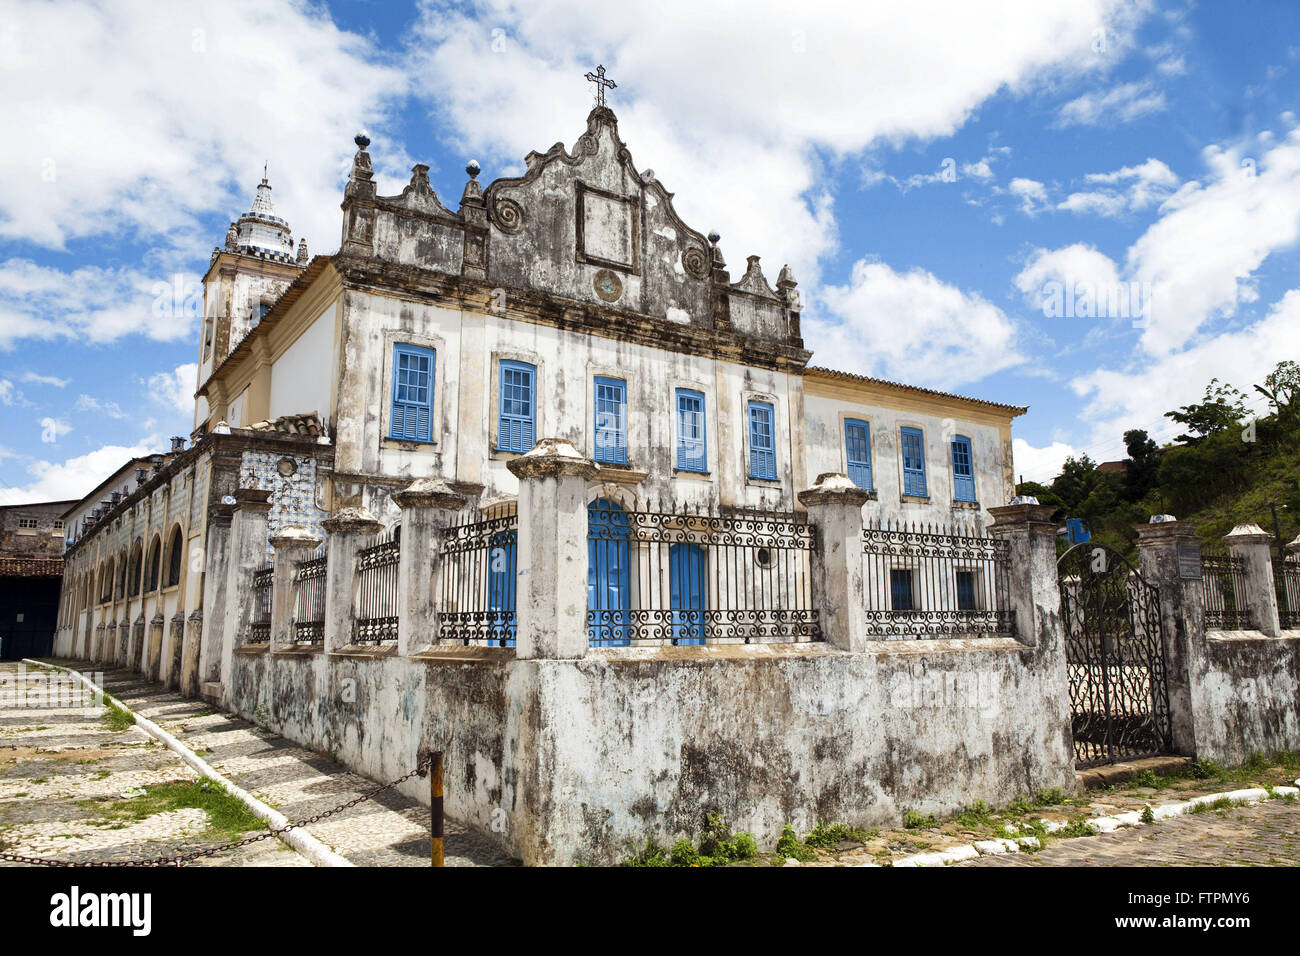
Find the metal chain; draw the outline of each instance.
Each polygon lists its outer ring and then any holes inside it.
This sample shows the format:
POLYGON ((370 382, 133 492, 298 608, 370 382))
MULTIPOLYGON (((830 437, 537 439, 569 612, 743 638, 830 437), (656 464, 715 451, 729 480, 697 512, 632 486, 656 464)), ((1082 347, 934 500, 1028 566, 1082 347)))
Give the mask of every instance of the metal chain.
POLYGON ((254 836, 181 855, 117 861, 69 861, 0 852, 0 861, 57 867, 127 867, 180 866, 199 858, 258 842, 284 833, 292 829, 304 827, 355 806, 399 785, 413 777, 427 775, 432 758, 432 753, 426 753, 417 764, 416 768, 389 783, 375 788, 345 803, 302 820, 290 822, 283 827, 271 828, 254 836))

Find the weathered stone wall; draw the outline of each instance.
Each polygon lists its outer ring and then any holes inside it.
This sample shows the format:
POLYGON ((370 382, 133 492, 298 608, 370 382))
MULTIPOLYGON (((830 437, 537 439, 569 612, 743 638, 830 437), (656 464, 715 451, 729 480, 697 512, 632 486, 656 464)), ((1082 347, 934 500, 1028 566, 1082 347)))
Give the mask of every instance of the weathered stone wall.
POLYGON ((1209 631, 1205 638, 1203 670, 1194 677, 1193 703, 1198 712, 1196 756, 1226 764, 1242 763, 1254 751, 1300 750, 1300 632, 1286 632, 1274 639, 1255 631, 1209 631))

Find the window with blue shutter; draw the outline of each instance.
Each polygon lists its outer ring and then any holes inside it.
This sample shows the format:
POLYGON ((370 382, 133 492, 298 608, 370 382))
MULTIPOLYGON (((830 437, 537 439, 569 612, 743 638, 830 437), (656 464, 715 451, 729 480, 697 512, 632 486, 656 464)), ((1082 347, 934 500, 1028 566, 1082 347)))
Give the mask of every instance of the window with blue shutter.
POLYGON ((696 390, 676 389, 677 420, 677 447, 676 460, 678 469, 699 472, 707 472, 705 401, 704 394, 696 390))
POLYGON ((777 479, 775 448, 774 411, 772 404, 750 400, 748 405, 749 419, 750 454, 750 477, 762 479, 777 479))
POLYGON ((976 502, 971 443, 969 438, 958 435, 952 440, 951 449, 954 484, 954 498, 959 501, 976 502))
POLYGON ((499 414, 497 444, 498 450, 524 453, 532 449, 535 440, 536 386, 536 367, 526 363, 502 360, 499 367, 499 414))
POLYGON ((869 423, 853 419, 845 419, 845 439, 847 474, 857 487, 867 490, 872 490, 872 484, 869 423))
POLYGON ((927 493, 922 433, 919 429, 904 427, 901 431, 901 450, 903 463, 904 495, 926 497, 927 493))
POLYGON ((433 389, 435 370, 435 350, 417 346, 396 344, 394 350, 392 404, 390 420, 390 437, 407 441, 432 442, 433 389))
POLYGON ((626 383, 622 380, 600 376, 594 378, 594 459, 599 462, 623 465, 627 465, 626 400, 626 383))

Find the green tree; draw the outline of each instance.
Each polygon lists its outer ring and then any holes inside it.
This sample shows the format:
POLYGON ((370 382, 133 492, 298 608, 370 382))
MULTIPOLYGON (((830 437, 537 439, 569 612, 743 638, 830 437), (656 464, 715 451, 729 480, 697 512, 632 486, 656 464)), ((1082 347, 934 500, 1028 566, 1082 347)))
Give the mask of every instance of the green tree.
POLYGON ((1125 462, 1124 482, 1125 488, 1124 497, 1131 502, 1142 501, 1156 484, 1159 461, 1159 449, 1155 442, 1149 438, 1148 433, 1141 429, 1133 429, 1125 432, 1123 437, 1128 456, 1125 462))
POLYGON ((1293 411, 1300 396, 1300 364, 1290 360, 1284 360, 1266 377, 1263 385, 1254 385, 1254 389, 1266 397, 1279 415, 1293 411))
POLYGON ((1246 416, 1245 395, 1234 387, 1214 377, 1206 388, 1202 402, 1180 407, 1177 411, 1166 412, 1164 416, 1187 428, 1189 432, 1178 436, 1177 441, 1187 445, 1194 445, 1208 437, 1228 430, 1239 424, 1246 416))

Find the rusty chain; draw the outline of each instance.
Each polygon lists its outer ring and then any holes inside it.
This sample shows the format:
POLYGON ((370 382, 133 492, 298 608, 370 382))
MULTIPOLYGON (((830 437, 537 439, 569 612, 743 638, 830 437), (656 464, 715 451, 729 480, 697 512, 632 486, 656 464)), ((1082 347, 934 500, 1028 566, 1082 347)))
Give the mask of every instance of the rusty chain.
POLYGON ((414 769, 387 784, 375 788, 331 809, 323 811, 303 820, 293 821, 282 827, 268 829, 253 836, 181 855, 117 861, 69 861, 0 852, 0 861, 55 867, 128 867, 180 866, 193 860, 258 842, 284 833, 290 830, 307 826, 357 805, 399 785, 416 776, 427 776, 433 753, 427 751, 421 758, 414 769))

